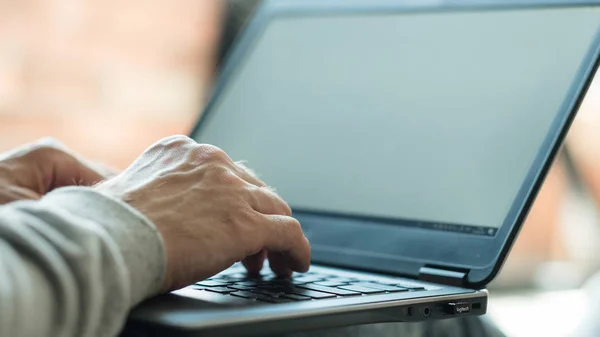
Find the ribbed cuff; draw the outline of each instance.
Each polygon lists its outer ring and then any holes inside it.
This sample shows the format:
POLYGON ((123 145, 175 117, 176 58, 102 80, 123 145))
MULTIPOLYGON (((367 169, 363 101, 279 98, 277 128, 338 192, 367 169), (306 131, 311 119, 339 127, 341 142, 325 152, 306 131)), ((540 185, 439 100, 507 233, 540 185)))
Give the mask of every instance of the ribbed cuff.
POLYGON ((152 295, 157 294, 163 282, 166 264, 166 256, 161 236, 151 221, 138 211, 124 202, 96 191, 88 187, 66 187, 55 190, 44 197, 41 202, 60 203, 61 207, 76 215, 90 220, 101 225, 113 239, 120 250, 128 270, 130 283, 131 307, 152 295))

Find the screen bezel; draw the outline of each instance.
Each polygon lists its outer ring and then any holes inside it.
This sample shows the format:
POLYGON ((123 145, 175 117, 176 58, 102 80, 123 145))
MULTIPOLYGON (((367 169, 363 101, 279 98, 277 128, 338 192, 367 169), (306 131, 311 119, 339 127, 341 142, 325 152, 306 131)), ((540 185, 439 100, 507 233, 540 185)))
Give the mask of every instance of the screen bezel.
MULTIPOLYGON (((575 77, 557 115, 515 199, 505 220, 494 236, 483 236, 406 226, 381 226, 374 220, 348 216, 337 217, 294 210, 294 214, 300 221, 307 235, 313 243, 313 262, 324 264, 417 277, 422 266, 430 266, 462 271, 468 274, 464 286, 475 288, 482 288, 493 279, 500 269, 519 231, 584 97, 599 65, 600 47, 600 30, 575 77), (365 249, 340 251, 339 243, 333 244, 340 231, 347 230, 352 225, 352 235, 360 237, 365 249), (389 244, 400 246, 403 254, 384 254, 374 251, 370 246, 382 247, 389 244)), ((245 60, 245 55, 252 51, 256 41, 273 18, 297 16, 350 15, 354 13, 385 14, 395 13, 432 12, 532 9, 600 5, 598 1, 580 1, 576 3, 565 1, 525 2, 487 1, 432 3, 423 2, 407 4, 387 1, 359 0, 350 2, 346 0, 318 1, 287 1, 280 0, 265 2, 257 11, 254 17, 235 44, 232 52, 228 55, 217 81, 211 98, 191 133, 192 138, 200 132, 224 88, 245 60)))

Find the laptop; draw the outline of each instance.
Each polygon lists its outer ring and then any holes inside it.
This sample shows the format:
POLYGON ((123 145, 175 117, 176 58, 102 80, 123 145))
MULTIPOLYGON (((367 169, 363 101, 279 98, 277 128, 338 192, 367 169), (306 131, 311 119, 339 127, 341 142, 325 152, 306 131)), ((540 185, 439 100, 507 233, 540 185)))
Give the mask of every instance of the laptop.
POLYGON ((596 2, 451 2, 344 1, 268 0, 259 8, 227 60, 210 101, 190 136, 199 142, 213 144, 225 150, 235 160, 244 160, 290 204, 312 246, 312 265, 309 272, 280 280, 265 267, 260 277, 250 278, 238 264, 204 281, 145 302, 131 312, 125 331, 147 336, 252 336, 380 322, 411 322, 486 314, 488 294, 485 288, 499 272, 597 68, 600 54, 600 5, 596 2))

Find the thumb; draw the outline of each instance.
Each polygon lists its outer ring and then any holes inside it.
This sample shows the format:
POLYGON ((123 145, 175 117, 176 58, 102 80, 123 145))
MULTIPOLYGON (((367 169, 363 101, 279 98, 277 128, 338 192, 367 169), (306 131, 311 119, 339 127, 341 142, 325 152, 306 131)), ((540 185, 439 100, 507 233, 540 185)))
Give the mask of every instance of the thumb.
POLYGON ((13 156, 10 160, 22 163, 14 166, 19 168, 13 171, 13 175, 18 178, 20 186, 30 189, 42 195, 56 188, 60 187, 77 185, 90 186, 95 184, 105 179, 112 175, 110 171, 96 166, 89 161, 71 151, 61 143, 52 139, 44 139, 22 150, 20 155, 13 156))
POLYGON ((47 190, 41 193, 47 193, 53 189, 61 187, 78 185, 85 186, 91 186, 106 179, 111 176, 107 171, 99 167, 94 167, 88 161, 68 152, 60 151, 48 153, 42 169, 46 179, 46 183, 47 190))

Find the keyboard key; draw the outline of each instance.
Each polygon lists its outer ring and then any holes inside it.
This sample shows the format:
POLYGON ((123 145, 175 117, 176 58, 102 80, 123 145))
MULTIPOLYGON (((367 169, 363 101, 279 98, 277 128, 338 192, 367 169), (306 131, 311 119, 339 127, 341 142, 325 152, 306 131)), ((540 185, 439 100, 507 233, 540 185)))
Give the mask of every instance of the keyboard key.
POLYGON ((311 300, 311 298, 307 296, 298 295, 294 294, 285 294, 280 297, 285 298, 293 300, 300 301, 311 300))
POLYGON ((240 290, 249 291, 253 289, 255 289, 255 287, 249 286, 240 285, 236 284, 232 284, 234 285, 229 285, 226 287, 233 289, 240 290))
POLYGON ((339 277, 335 276, 331 278, 327 281, 334 281, 339 282, 350 283, 359 281, 359 280, 355 278, 339 277))
POLYGON ((283 298, 269 297, 264 297, 266 298, 260 297, 255 299, 258 301, 272 303, 281 303, 292 302, 291 300, 283 298))
POLYGON ((225 286, 229 284, 229 282, 224 282, 213 280, 204 280, 206 281, 202 281, 195 284, 197 285, 207 287, 216 287, 225 286))
POLYGON ((335 298, 337 296, 334 294, 321 292, 302 288, 294 287, 279 287, 275 288, 268 289, 274 293, 281 293, 280 297, 281 296, 292 294, 301 295, 309 297, 316 299, 335 298))
POLYGON ((269 289, 285 287, 290 287, 293 285, 286 283, 268 283, 264 284, 260 284, 256 286, 256 288, 265 289, 269 289))
POLYGON ((261 294, 257 294, 257 296, 255 298, 256 300, 266 302, 270 302, 272 303, 275 298, 274 297, 268 296, 261 294))
POLYGON ((291 293, 293 294, 306 296, 310 297, 314 299, 319 299, 334 298, 337 296, 334 294, 326 293, 322 292, 299 288, 292 288, 288 291, 285 292, 287 293, 291 293))
POLYGON ((266 288, 268 289, 253 288, 255 289, 248 290, 254 293, 265 295, 271 297, 277 297, 281 295, 282 293, 282 292, 272 289, 266 288))
POLYGON ((341 289, 353 291, 360 292, 364 294, 368 294, 385 293, 385 290, 375 289, 376 288, 371 288, 355 285, 346 285, 348 286, 344 286, 338 287, 341 289))
POLYGON ((252 287, 256 287, 262 284, 264 284, 268 283, 267 281, 257 280, 250 280, 246 281, 238 282, 234 283, 237 285, 242 285, 252 287))
POLYGON ((235 289, 231 289, 226 287, 208 287, 204 289, 207 291, 214 292, 218 293, 227 294, 237 291, 235 289))
POLYGON ((424 287, 410 287, 406 289, 409 289, 407 290, 414 291, 423 291, 427 289, 424 287))
POLYGON ((267 287, 286 286, 290 286, 293 284, 291 280, 289 279, 273 279, 268 282, 259 284, 260 287, 266 286, 267 287))
POLYGON ((331 280, 312 283, 315 285, 323 286, 328 287, 336 287, 345 285, 349 284, 346 282, 342 282, 338 281, 335 279, 331 280))
POLYGON ((406 288, 412 291, 418 291, 425 290, 427 289, 423 286, 417 284, 409 283, 400 283, 396 284, 393 284, 398 287, 406 288))
POLYGON ((336 288, 321 286, 312 284, 309 284, 305 285, 299 285, 298 288, 300 288, 312 290, 329 293, 344 296, 361 295, 361 293, 359 292, 347 290, 336 288))
POLYGON ((293 281, 299 282, 303 282, 308 283, 313 282, 324 281, 324 278, 316 276, 308 275, 300 277, 294 278, 293 277, 293 281))
POLYGON ((255 299, 261 295, 245 291, 237 291, 235 292, 230 293, 230 295, 238 297, 246 298, 251 299, 255 299))
POLYGON ((359 282, 361 283, 356 283, 352 285, 354 286, 358 286, 372 288, 386 291, 391 292, 399 292, 408 291, 408 289, 406 288, 381 284, 370 282, 359 282))

